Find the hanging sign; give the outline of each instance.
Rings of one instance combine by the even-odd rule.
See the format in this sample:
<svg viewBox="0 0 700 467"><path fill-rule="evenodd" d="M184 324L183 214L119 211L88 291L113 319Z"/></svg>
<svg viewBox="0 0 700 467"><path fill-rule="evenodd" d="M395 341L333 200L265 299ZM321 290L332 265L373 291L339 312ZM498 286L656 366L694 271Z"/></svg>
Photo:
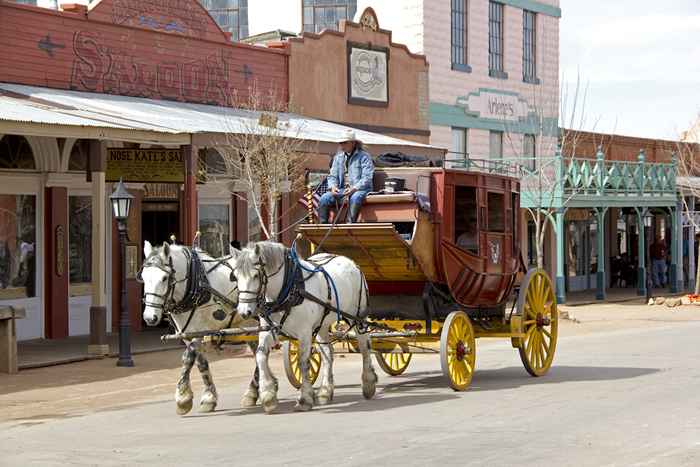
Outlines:
<svg viewBox="0 0 700 467"><path fill-rule="evenodd" d="M125 182L168 183L184 183L184 167L182 149L144 149L122 148L107 148L107 155L106 182L116 182L121 179Z"/></svg>

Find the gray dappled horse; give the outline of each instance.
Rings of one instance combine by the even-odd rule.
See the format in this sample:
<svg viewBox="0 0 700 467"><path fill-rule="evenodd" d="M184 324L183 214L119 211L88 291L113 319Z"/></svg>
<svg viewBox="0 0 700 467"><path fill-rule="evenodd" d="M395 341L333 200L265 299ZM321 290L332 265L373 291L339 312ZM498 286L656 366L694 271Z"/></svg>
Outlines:
<svg viewBox="0 0 700 467"><path fill-rule="evenodd" d="M144 262L138 278L144 283L144 305L143 318L149 326L157 326L167 313L178 333L187 332L215 331L242 324L237 314L238 290L232 270L239 251L232 248L231 255L220 258L213 258L200 250L166 243L155 249L147 240L144 244ZM182 368L175 395L178 414L183 415L191 410L193 403L193 394L190 383L190 372L196 362L204 383L205 389L200 400L200 412L211 412L216 408L218 397L201 339L185 340L186 348L182 357ZM255 405L258 393L257 370L241 403L245 406Z"/></svg>

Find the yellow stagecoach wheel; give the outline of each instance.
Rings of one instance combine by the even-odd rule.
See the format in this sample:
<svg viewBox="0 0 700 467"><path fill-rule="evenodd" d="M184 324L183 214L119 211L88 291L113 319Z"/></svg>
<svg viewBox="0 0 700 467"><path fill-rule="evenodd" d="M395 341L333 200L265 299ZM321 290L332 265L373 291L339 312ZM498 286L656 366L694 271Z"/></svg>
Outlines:
<svg viewBox="0 0 700 467"><path fill-rule="evenodd" d="M400 350L397 348L390 352L375 352L375 359L382 370L387 374L391 376L397 376L403 374L407 368L411 360L412 356L407 347L401 346Z"/></svg>
<svg viewBox="0 0 700 467"><path fill-rule="evenodd" d="M558 331L558 316L556 300L552 284L546 272L540 269L533 269L528 272L523 281L519 294L517 308L521 316L524 337L519 340L519 354L525 368L529 374L536 377L545 375L551 366L555 353Z"/></svg>
<svg viewBox="0 0 700 467"><path fill-rule="evenodd" d="M463 311L455 311L450 313L445 321L441 332L440 347L440 357L443 374L447 377L450 383L450 387L456 391L463 391L470 385L475 368L476 355L475 334L468 316Z"/></svg>
<svg viewBox="0 0 700 467"><path fill-rule="evenodd" d="M285 372L290 383L294 388L298 389L302 386L299 348L297 340L284 341L282 346L284 366ZM312 386L318 377L321 365L321 356L314 345L310 358L309 375Z"/></svg>

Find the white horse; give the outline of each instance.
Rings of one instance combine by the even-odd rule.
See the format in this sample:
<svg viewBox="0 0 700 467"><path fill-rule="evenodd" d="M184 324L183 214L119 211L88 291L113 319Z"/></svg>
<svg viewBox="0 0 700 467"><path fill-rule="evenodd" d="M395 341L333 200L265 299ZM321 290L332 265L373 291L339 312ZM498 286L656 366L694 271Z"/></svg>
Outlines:
<svg viewBox="0 0 700 467"><path fill-rule="evenodd" d="M216 331L240 324L242 320L237 315L238 289L232 273L238 250L232 249L229 257L213 258L198 249L194 253L202 266L198 275L192 267L194 258L192 249L166 243L161 248L154 248L147 240L144 244L145 259L139 276L144 285L144 305L143 318L149 326L158 326L165 313L169 315L178 333L185 332ZM190 372L196 361L205 386L200 402L200 412L211 412L216 408L218 397L201 339L193 339L185 342L186 348L182 357L182 368L175 395L178 414L184 415L192 409L193 394L190 383ZM258 398L257 367L255 374L241 402L242 407L254 406ZM209 290L203 290L202 284L208 284Z"/></svg>
<svg viewBox="0 0 700 467"><path fill-rule="evenodd" d="M241 318L251 318L257 313L261 317L261 322L271 329L260 332L256 360L260 378L260 402L268 414L278 406L276 381L268 364L268 356L280 333L298 340L302 383L300 395L295 406L295 410L306 411L312 408L314 401L321 405L329 403L333 397L334 388L332 370L333 359L332 346L329 341L331 324L337 320L337 314L327 306L322 306L319 301L360 319L365 316L368 304L367 286L364 276L358 266L346 257L321 254L310 257L307 261L299 259L302 279L294 274L295 263L290 254L291 250L280 244L271 242L259 242L244 249L236 260L234 272L238 282L239 292L238 312ZM372 367L368 334L357 332L357 339L363 362L362 387L364 398L369 399L375 395L377 377ZM320 387L315 394L308 376L309 362L315 332L320 349L322 364L320 374ZM318 270L320 264L328 276ZM337 291L338 305L332 283ZM298 289L303 287L305 291L299 294Z"/></svg>

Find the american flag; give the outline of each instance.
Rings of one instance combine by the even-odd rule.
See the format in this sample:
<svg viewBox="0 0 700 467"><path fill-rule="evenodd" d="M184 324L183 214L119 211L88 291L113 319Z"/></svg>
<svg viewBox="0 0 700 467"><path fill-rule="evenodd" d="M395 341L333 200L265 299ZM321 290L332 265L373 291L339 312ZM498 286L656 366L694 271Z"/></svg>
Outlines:
<svg viewBox="0 0 700 467"><path fill-rule="evenodd" d="M322 195L328 191L327 178L323 178L320 183L313 188L312 197L312 201L314 216L318 217L318 208L320 199ZM305 207L307 207L307 197L306 193L300 198L299 198L298 202Z"/></svg>

